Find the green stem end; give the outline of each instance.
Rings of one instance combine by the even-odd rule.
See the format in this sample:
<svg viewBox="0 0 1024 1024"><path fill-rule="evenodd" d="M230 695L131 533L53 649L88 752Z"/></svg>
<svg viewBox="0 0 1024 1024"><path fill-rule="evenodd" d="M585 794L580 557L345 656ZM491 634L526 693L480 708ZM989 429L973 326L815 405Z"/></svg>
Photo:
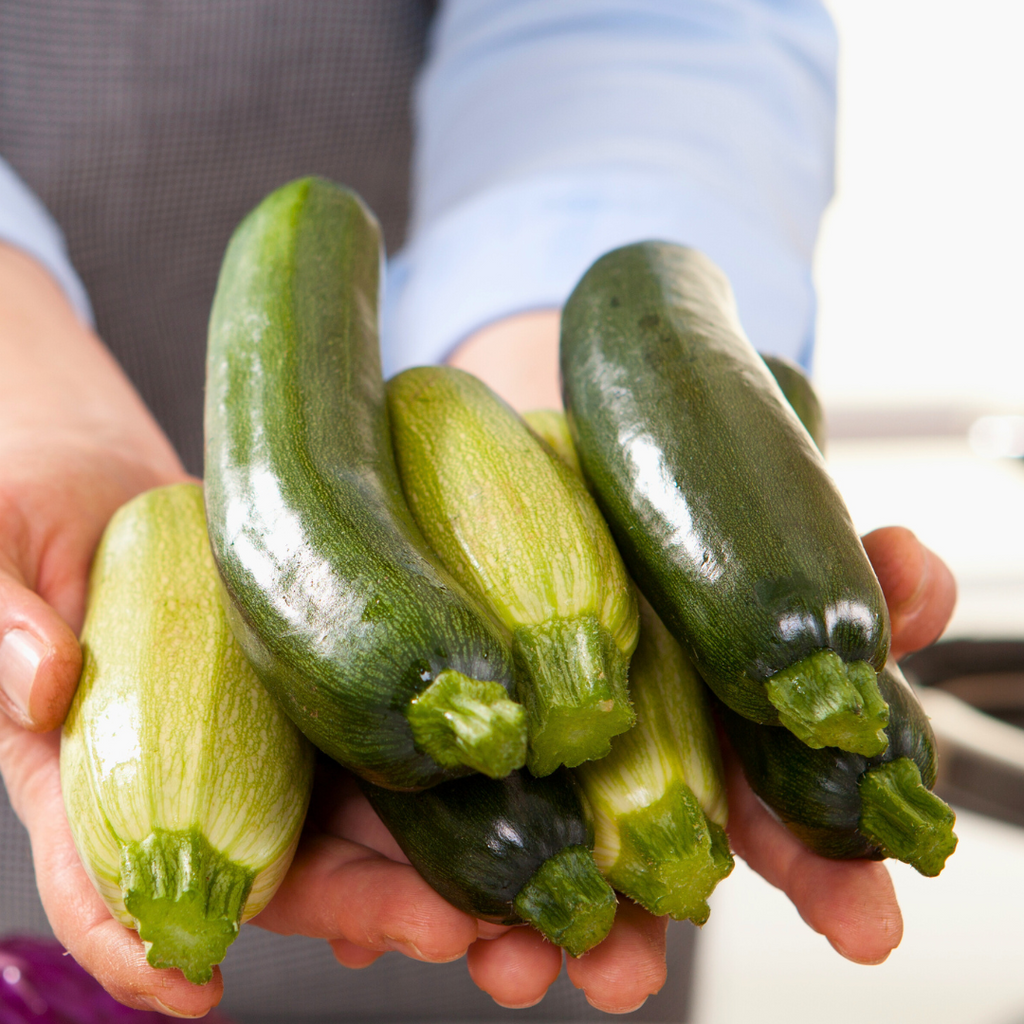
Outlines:
<svg viewBox="0 0 1024 1024"><path fill-rule="evenodd" d="M876 672L867 662L846 663L832 650L819 650L769 678L766 684L766 696L778 712L779 722L811 748L833 747L870 757L883 753L888 744L885 730L889 720L889 709L878 688Z"/></svg>
<svg viewBox="0 0 1024 1024"><path fill-rule="evenodd" d="M925 876L933 877L939 874L957 845L957 837L952 831L956 815L948 805L923 785L918 767L911 759L903 757L870 769L861 777L859 785L862 806L859 830L880 846L887 855L910 864Z"/></svg>
<svg viewBox="0 0 1024 1024"><path fill-rule="evenodd" d="M475 680L453 669L446 669L409 704L407 715L417 747L445 768L467 766L492 778L502 778L525 763L527 746L526 712L522 706L510 699L502 686L496 682Z"/></svg>
<svg viewBox="0 0 1024 1024"><path fill-rule="evenodd" d="M731 873L734 863L725 831L721 826L707 818L690 788L678 780L656 801L618 817L619 855L607 875L613 886L657 916L668 914L678 920L688 919L697 925L703 925L711 914L707 900L721 879Z"/></svg>
<svg viewBox="0 0 1024 1024"><path fill-rule="evenodd" d="M532 925L554 943L564 948L575 957L580 956L605 938L613 923L617 905L615 893L596 867L591 851L581 845L566 848L544 862L517 894L513 905L520 917Z"/></svg>
<svg viewBox="0 0 1024 1024"><path fill-rule="evenodd" d="M529 729L528 768L534 776L543 777L553 772L561 764L571 767L606 756L611 751L611 738L629 729L636 720L627 689L628 656L622 653L595 615L569 619L557 618L535 627L520 627L513 634L513 651L520 674L520 697L527 710Z"/></svg>
<svg viewBox="0 0 1024 1024"><path fill-rule="evenodd" d="M142 841L130 843L122 849L121 884L126 908L135 920L137 929L146 948L149 965L159 968L178 968L190 982L201 985L210 981L213 966L221 961L238 933L241 917L255 873L232 862L214 849L200 832L156 830Z"/></svg>

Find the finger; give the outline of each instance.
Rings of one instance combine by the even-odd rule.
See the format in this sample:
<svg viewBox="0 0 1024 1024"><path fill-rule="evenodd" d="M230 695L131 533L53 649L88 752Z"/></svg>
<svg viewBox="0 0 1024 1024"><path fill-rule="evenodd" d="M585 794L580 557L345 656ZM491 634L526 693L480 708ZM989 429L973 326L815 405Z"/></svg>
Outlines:
<svg viewBox="0 0 1024 1024"><path fill-rule="evenodd" d="M223 988L219 969L208 984L201 986L190 984L178 970L153 968L145 960L145 950L137 933L114 920L87 876L74 846L64 811L59 782L57 734L41 736L26 733L0 715L0 755L15 804L31 838L38 887L43 905L57 938L73 956L116 999L129 1006L189 1017L200 1017L220 1001Z"/></svg>
<svg viewBox="0 0 1024 1024"><path fill-rule="evenodd" d="M881 964L902 938L902 918L890 877L882 862L864 860L830 860L813 853L768 812L745 782L736 757L724 746L729 806L729 835L734 850L756 872L787 894L806 923L827 939L836 950L846 958L861 964Z"/></svg>
<svg viewBox="0 0 1024 1024"><path fill-rule="evenodd" d="M409 864L408 859L360 789L355 775L323 756L318 759L313 794L306 821L313 825L315 830L325 834L347 839L376 852L395 862Z"/></svg>
<svg viewBox="0 0 1024 1024"><path fill-rule="evenodd" d="M476 941L468 949L467 964L471 978L478 987L492 997L499 1005L510 1008L525 1008L539 1003L561 970L562 951L533 929L526 927L513 927L496 939Z"/></svg>
<svg viewBox="0 0 1024 1024"><path fill-rule="evenodd" d="M24 585L9 565L0 567L0 708L22 727L32 730L51 730L63 721L76 687L81 667L81 652L73 631L54 609Z"/></svg>
<svg viewBox="0 0 1024 1024"><path fill-rule="evenodd" d="M639 1008L649 996L658 992L664 984L667 974L665 958L667 918L654 916L624 897L620 897L614 925L608 936L596 947L578 959L567 958L567 972L572 983L583 990L589 1003L596 1008L608 1013L626 1013Z"/></svg>
<svg viewBox="0 0 1024 1024"><path fill-rule="evenodd" d="M384 954L373 950L368 950L342 939L335 939L329 943L338 962L349 969L362 969L372 964Z"/></svg>
<svg viewBox="0 0 1024 1024"><path fill-rule="evenodd" d="M939 637L949 622L956 600L956 584L951 571L937 555L922 544L912 532L902 527L885 527L867 534L863 539L863 544L877 576L888 604L892 626L892 656L897 658L928 645Z"/></svg>
<svg viewBox="0 0 1024 1024"><path fill-rule="evenodd" d="M451 906L427 884L411 866L395 862L357 843L309 830L303 838L286 878L266 909L252 922L283 935L298 933L331 941L342 939L361 948L379 952L397 950L412 958L432 962L446 962L460 958L478 935L475 919Z"/></svg>

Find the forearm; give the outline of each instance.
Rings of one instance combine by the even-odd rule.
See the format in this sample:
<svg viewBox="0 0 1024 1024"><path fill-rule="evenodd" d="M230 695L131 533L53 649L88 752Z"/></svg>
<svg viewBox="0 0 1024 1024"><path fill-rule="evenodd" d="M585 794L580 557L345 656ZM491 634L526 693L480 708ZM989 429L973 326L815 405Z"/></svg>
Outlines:
<svg viewBox="0 0 1024 1024"><path fill-rule="evenodd" d="M155 474L182 475L178 457L118 364L92 330L83 323L50 273L37 260L16 248L0 243L0 410L5 442L59 433L118 449L123 455L150 466Z"/></svg>

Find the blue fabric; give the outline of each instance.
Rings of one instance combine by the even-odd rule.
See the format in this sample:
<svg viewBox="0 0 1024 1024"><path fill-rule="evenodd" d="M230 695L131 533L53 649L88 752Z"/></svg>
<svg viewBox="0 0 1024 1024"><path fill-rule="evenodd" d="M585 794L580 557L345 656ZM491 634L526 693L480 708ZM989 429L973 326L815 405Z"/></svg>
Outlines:
<svg viewBox="0 0 1024 1024"><path fill-rule="evenodd" d="M43 204L15 173L6 162L0 159L0 239L24 250L45 265L63 289L81 318L88 324L93 324L92 309L86 292L68 257L63 234Z"/></svg>
<svg viewBox="0 0 1024 1024"><path fill-rule="evenodd" d="M833 25L819 0L448 0L440 9L416 99L417 135L412 224L408 244L389 264L383 347L385 372L440 360L477 328L512 313L560 306L586 267L605 250L643 238L661 238L700 247L721 265L733 282L742 321L756 347L808 363L813 343L814 305L811 261L819 220L832 192L836 43ZM68 260L60 231L42 206L6 165L0 162L0 237L24 248L48 266L84 318L90 319L88 299Z"/></svg>
<svg viewBox="0 0 1024 1024"><path fill-rule="evenodd" d="M438 362L460 341L484 324L514 312L560 306L589 263L610 247L653 236L697 246L717 260L733 281L741 317L755 346L808 363L813 339L814 307L811 261L818 223L832 192L836 41L832 21L817 0L450 0L440 11L417 97L417 141L411 238L392 264L385 310L385 367L388 374L416 362Z"/></svg>

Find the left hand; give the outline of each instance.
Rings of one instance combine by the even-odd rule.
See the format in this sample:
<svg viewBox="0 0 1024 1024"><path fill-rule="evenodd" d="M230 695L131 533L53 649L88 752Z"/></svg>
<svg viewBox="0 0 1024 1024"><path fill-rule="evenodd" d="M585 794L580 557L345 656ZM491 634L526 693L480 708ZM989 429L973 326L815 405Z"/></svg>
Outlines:
<svg viewBox="0 0 1024 1024"><path fill-rule="evenodd" d="M883 863L863 860L833 861L809 851L765 809L746 783L735 757L726 760L730 813L729 833L733 849L757 872L788 895L805 921L847 958L864 965L883 962L902 937L902 919L890 877ZM907 529L890 526L868 534L863 541L888 603L892 627L892 656L897 659L938 639L948 623L956 600L955 582L948 567ZM484 329L459 348L449 361L484 380L518 410L559 407L557 352L558 314L553 310L517 316ZM569 977L595 1007L610 1013L634 1010L665 982L665 922L622 898L614 929L602 944L578 960L568 960ZM524 1006L537 1002L556 975L561 953L535 933L523 929L469 947L469 969L477 984L503 1005Z"/></svg>

